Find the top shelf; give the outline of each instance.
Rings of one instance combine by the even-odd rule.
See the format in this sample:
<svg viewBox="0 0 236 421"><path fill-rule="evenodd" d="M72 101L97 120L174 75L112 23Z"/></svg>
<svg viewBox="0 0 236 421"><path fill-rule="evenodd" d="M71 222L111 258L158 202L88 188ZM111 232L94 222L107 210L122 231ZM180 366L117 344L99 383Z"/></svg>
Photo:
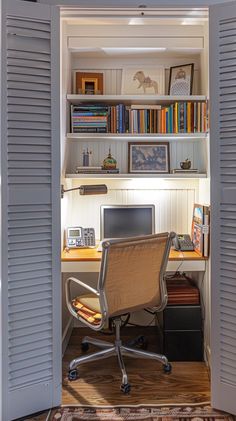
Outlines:
<svg viewBox="0 0 236 421"><path fill-rule="evenodd" d="M169 104L175 102L187 102L206 101L208 96L201 95L181 96L159 95L87 95L67 94L67 100L72 104L77 104L81 102L103 102L115 104L121 103L126 104Z"/></svg>

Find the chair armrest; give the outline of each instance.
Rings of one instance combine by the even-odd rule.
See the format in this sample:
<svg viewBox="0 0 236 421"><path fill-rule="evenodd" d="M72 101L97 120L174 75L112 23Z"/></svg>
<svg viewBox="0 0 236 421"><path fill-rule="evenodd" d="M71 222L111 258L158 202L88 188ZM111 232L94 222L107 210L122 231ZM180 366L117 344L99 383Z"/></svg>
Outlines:
<svg viewBox="0 0 236 421"><path fill-rule="evenodd" d="M81 286L87 290L98 296L99 296L99 292L95 289L86 284L78 279L73 277L69 277L66 281L65 284L66 302L68 309L73 316L78 319L80 319L79 318L76 312L72 306L71 303L71 295L70 286L72 282L73 282Z"/></svg>

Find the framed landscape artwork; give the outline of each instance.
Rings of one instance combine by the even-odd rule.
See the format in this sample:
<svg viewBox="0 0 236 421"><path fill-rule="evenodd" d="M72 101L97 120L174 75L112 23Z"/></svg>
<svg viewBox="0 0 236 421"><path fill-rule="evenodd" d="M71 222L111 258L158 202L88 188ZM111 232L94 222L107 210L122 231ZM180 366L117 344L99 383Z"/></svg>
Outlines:
<svg viewBox="0 0 236 421"><path fill-rule="evenodd" d="M154 142L129 142L128 147L128 159L129 167L128 169L129 173L169 173L170 169L169 160L169 143L167 142L158 143Z"/></svg>
<svg viewBox="0 0 236 421"><path fill-rule="evenodd" d="M148 67L140 65L135 67L134 66L130 66L123 68L122 75L122 89L121 93L128 95L164 95L164 67Z"/></svg>

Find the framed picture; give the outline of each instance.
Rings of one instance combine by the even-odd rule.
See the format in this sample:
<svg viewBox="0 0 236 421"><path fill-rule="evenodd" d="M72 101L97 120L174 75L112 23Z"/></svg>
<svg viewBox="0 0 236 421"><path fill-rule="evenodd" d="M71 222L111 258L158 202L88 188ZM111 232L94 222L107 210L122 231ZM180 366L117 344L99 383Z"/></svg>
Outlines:
<svg viewBox="0 0 236 421"><path fill-rule="evenodd" d="M97 94L103 94L103 73L85 72L76 71L75 74L75 93L78 94L86 94L90 95Z"/></svg>
<svg viewBox="0 0 236 421"><path fill-rule="evenodd" d="M194 70L194 65L195 64L191 63L190 64L186 64L179 66L170 67L169 85L168 90L168 94L171 95L191 95L192 93L193 78Z"/></svg>
<svg viewBox="0 0 236 421"><path fill-rule="evenodd" d="M122 73L122 94L147 95L164 95L164 67L146 67L141 65L137 67L130 66L123 68Z"/></svg>
<svg viewBox="0 0 236 421"><path fill-rule="evenodd" d="M169 159L169 143L167 142L129 142L128 147L128 173L169 173L170 168Z"/></svg>

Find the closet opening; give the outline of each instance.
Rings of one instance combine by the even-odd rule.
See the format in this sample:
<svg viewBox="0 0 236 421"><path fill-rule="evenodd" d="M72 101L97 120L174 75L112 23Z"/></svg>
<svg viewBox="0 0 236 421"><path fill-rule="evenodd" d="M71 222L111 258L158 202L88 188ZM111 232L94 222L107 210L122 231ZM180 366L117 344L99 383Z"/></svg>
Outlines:
<svg viewBox="0 0 236 421"><path fill-rule="evenodd" d="M129 404L197 403L210 401L210 276L207 237L199 237L198 227L193 225L193 213L199 211L204 213L210 204L210 193L208 103L209 96L208 65L208 10L201 8L151 9L143 7L135 9L82 9L74 7L61 9L61 183L66 191L61 201L62 272L62 331L63 371L62 404L108 405ZM184 287L179 294L177 301L169 302L162 315L151 314L145 310L132 313L129 318L124 317L124 326L121 330L122 341L131 341L138 336L142 338L136 345L141 348L146 345L149 351L166 353L172 363L172 373L168 376L163 372L161 364L153 360L124 358L132 390L127 396L120 391L121 375L116 357L81 365L78 379L71 381L67 378L68 364L74 358L95 351L97 347L91 346L88 351L81 348L81 339L87 335L103 340L114 341L109 328L103 332L95 332L72 317L66 306L65 285L68 277L74 277L96 289L102 254L96 249L102 237L103 209L114 207L144 208L153 207L152 221L155 233L170 231L194 237L194 251L171 250L167 268L170 295L179 282L189 287L195 298L184 298ZM78 186L107 185L107 194L81 195ZM75 283L70 292L75 297L85 292ZM148 161L148 156L158 154L154 163ZM79 240L84 247L74 247ZM197 225L206 224L202 219Z"/></svg>

